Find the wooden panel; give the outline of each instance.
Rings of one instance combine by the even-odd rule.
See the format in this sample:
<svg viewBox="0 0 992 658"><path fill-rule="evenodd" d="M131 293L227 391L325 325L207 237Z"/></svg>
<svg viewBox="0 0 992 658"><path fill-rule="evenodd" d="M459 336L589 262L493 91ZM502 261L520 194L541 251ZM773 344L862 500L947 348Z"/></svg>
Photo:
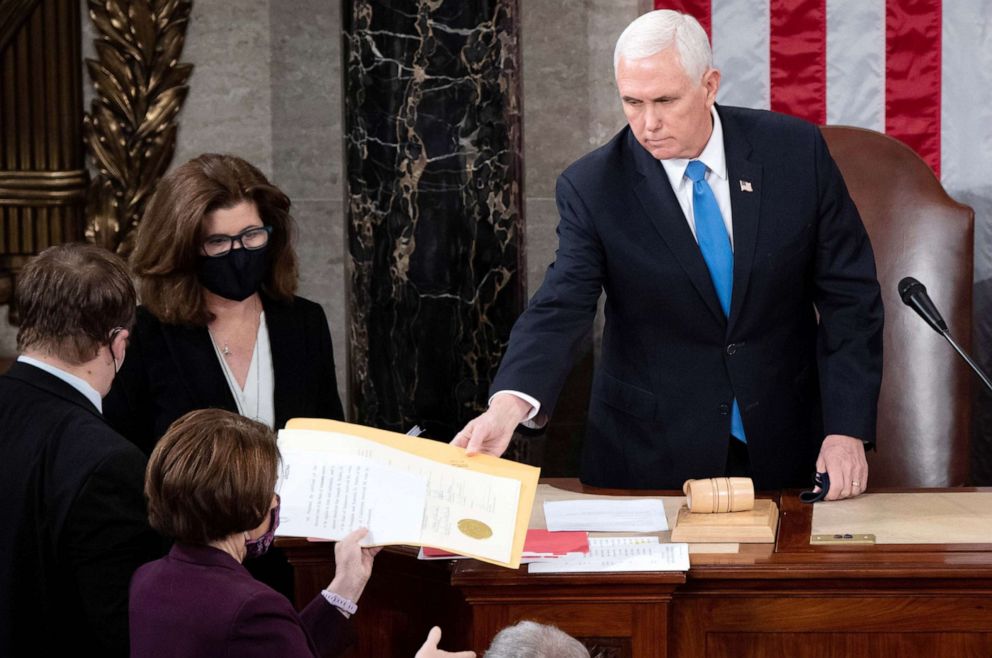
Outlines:
<svg viewBox="0 0 992 658"><path fill-rule="evenodd" d="M711 633L706 637L706 658L779 658L786 656L793 658L848 658L919 655L934 658L987 658L992 655L992 635L980 633L741 633Z"/></svg>
<svg viewBox="0 0 992 658"><path fill-rule="evenodd" d="M634 629L634 605L602 603L594 604L557 604L518 605L508 606L511 623L522 620L529 620L554 625L575 636L630 637Z"/></svg>
<svg viewBox="0 0 992 658"><path fill-rule="evenodd" d="M670 614L670 605L666 604L640 605L635 610L634 628L632 636L633 656L640 658L663 658L669 655L675 656L679 654L670 654L668 650L668 622Z"/></svg>
<svg viewBox="0 0 992 658"><path fill-rule="evenodd" d="M359 610L353 618L358 635L358 642L345 655L350 658L385 658L413 656L424 641L430 628L435 625L442 627L442 648L452 650L469 647L472 614L457 591L450 587L450 563L445 561L420 562L415 559L415 552L403 548L380 552L376 558L373 573L359 602ZM333 578L334 569L333 543L310 543L300 540L280 539L276 543L284 551L294 570L297 610L306 606ZM502 610L496 610L497 622L504 617Z"/></svg>
<svg viewBox="0 0 992 658"><path fill-rule="evenodd" d="M764 629L769 620L773 620L775 629L785 631L828 631L843 632L904 630L909 631L973 631L992 632L992 592L985 592L932 595L919 594L911 596L902 591L878 595L827 593L823 594L783 592L777 595L759 594L739 590L736 594L699 596L677 594L674 604L675 610L673 625L689 624L711 630L726 630L755 631Z"/></svg>

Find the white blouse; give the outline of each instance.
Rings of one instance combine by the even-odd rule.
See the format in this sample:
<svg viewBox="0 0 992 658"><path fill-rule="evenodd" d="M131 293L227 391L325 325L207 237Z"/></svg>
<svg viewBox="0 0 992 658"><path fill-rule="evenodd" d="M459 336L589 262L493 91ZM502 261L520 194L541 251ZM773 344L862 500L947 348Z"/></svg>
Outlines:
<svg viewBox="0 0 992 658"><path fill-rule="evenodd" d="M245 383L244 389L239 388L235 377L221 351L211 335L211 342L235 401L240 414L275 429L274 390L274 374L269 336L263 310L260 315L258 329L254 348Z"/></svg>

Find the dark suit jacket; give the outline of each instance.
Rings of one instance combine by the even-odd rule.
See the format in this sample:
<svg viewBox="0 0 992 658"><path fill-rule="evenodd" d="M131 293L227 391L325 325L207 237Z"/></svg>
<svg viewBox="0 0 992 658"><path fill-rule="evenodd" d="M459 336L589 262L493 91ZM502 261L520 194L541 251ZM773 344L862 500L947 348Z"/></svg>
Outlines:
<svg viewBox="0 0 992 658"><path fill-rule="evenodd" d="M685 479L723 475L730 431L730 403L736 398L740 404L756 486L763 488L808 485L824 434L844 434L874 442L877 400L880 386L883 312L871 246L857 211L817 128L805 121L765 111L718 106L723 128L734 228L734 282L729 320L722 312L705 263L661 164L639 145L629 129L567 168L557 183L559 249L544 282L516 324L492 391L515 389L535 396L550 416L579 341L588 330L601 290L607 292L601 357L594 378L582 464L582 481L598 486L680 488Z"/></svg>
<svg viewBox="0 0 992 658"><path fill-rule="evenodd" d="M243 566L228 554L212 547L175 544L168 556L139 568L130 586L131 658L217 658L228 656L270 658L288 658L338 655L352 642L353 631L347 619L319 595L298 615L286 598L253 578Z"/></svg>
<svg viewBox="0 0 992 658"><path fill-rule="evenodd" d="M134 571L141 564L162 555L162 543L147 525L143 488L145 458L136 447L112 430L85 396L55 376L25 363L16 363L0 379L0 645L0 656L75 655L82 651L107 656L128 656L127 586Z"/></svg>
<svg viewBox="0 0 992 658"><path fill-rule="evenodd" d="M110 393L104 401L104 412L111 425L149 454L171 423L189 411L205 408L219 408L237 412L237 406L216 356L207 328L163 324L145 308L139 306L136 325L131 335L125 361ZM294 417L344 418L337 389L331 339L325 314L319 304L297 297L290 303L281 303L262 297L271 346L274 374L274 401L277 429Z"/></svg>

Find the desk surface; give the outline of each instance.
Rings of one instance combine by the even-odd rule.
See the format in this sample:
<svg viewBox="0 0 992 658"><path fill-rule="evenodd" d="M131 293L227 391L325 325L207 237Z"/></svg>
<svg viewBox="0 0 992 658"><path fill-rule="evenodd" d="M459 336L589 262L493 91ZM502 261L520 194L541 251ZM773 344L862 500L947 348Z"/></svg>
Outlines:
<svg viewBox="0 0 992 658"><path fill-rule="evenodd" d="M610 655L649 658L672 656L878 656L939 656L992 655L992 544L810 545L813 507L799 502L797 491L761 495L776 500L781 511L776 544L742 544L735 554L692 554L689 572L631 573L529 574L525 568L511 570L471 560L417 562L413 548L396 547L379 554L374 575L366 614L379 607L367 621L356 656L401 656L413 645L388 638L417 637L434 623L452 626L453 638L445 647L484 650L494 633L509 623L527 618L554 623L593 646L612 648ZM294 539L279 539L297 572L297 604L306 603L333 571L332 547ZM549 485L582 493L626 495L669 495L674 492L609 490L587 487L573 480L544 480ZM425 596L444 603L443 615L422 604ZM954 489L957 493L990 489Z"/></svg>
<svg viewBox="0 0 992 658"><path fill-rule="evenodd" d="M815 545L809 543L811 533L813 506L799 502L797 491L758 495L776 499L781 512L776 544L741 544L738 553L692 554L688 579L763 578L785 579L834 578L848 579L917 577L974 578L982 574L992 580L992 528L988 529L991 542L982 544ZM456 562L453 571L453 583L466 585L481 578L495 582L514 581L525 578L532 583L537 576L526 574L526 566L515 572L470 560ZM541 481L559 488L583 493L633 495L673 495L667 491L637 491L596 489L568 479L549 479ZM652 580L671 582L671 574L583 574L593 580ZM540 577L560 580L562 575L548 574ZM990 490L973 488L952 490L957 492Z"/></svg>

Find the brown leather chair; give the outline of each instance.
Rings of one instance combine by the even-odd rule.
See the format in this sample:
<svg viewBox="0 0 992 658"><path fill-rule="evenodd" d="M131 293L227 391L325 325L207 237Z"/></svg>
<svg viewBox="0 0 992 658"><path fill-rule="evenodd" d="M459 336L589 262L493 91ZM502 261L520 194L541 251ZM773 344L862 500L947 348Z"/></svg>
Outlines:
<svg viewBox="0 0 992 658"><path fill-rule="evenodd" d="M974 210L951 199L923 160L903 143L875 131L843 126L822 126L822 132L863 219L873 245L885 310L883 377L877 427L878 451L869 454L869 488L889 486L920 487L960 486L968 483L973 375L946 341L900 300L896 285L908 275L923 283L947 322L951 336L967 351L970 347L971 328Z"/></svg>

